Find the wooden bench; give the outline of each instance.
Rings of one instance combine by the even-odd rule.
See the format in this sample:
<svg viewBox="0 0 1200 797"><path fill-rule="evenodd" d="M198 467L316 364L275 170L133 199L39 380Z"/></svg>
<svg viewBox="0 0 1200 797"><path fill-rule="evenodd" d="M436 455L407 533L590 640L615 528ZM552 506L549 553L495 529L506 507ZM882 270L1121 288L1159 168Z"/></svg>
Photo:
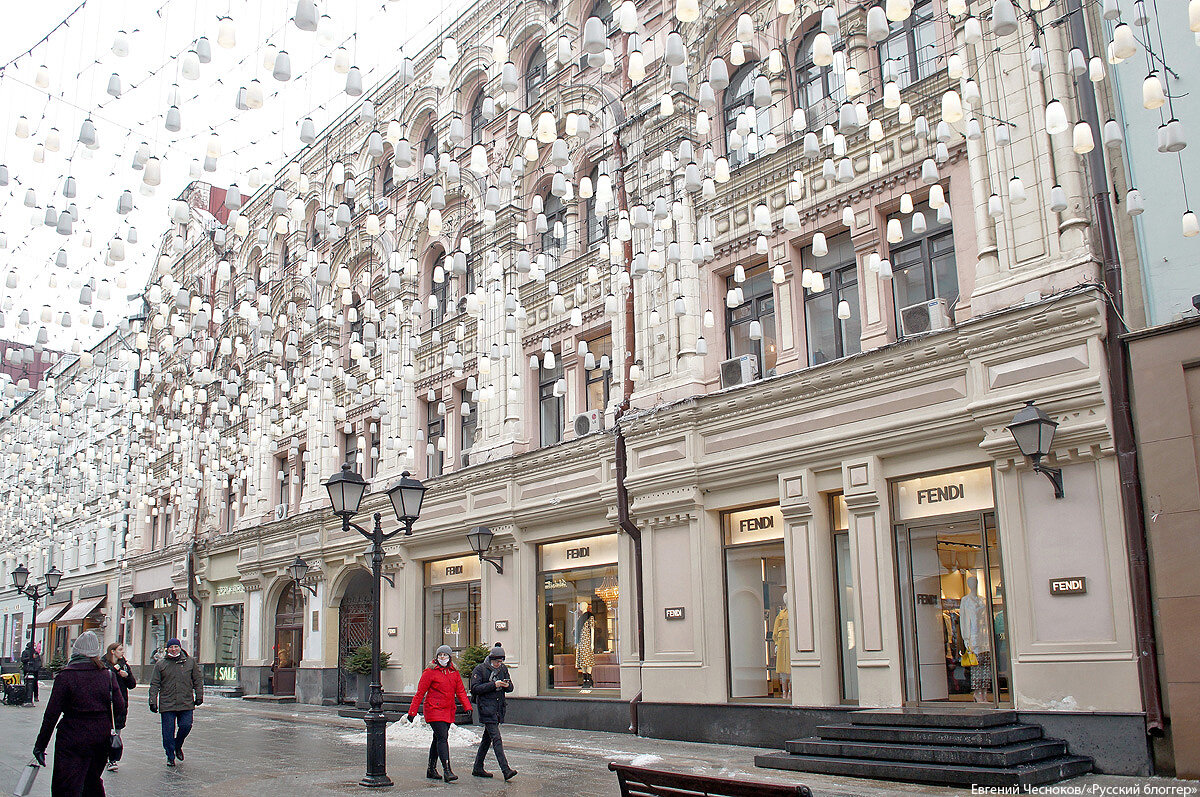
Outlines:
<svg viewBox="0 0 1200 797"><path fill-rule="evenodd" d="M803 785L780 785L666 771L609 762L609 770L617 773L622 797L812 797L811 789Z"/></svg>

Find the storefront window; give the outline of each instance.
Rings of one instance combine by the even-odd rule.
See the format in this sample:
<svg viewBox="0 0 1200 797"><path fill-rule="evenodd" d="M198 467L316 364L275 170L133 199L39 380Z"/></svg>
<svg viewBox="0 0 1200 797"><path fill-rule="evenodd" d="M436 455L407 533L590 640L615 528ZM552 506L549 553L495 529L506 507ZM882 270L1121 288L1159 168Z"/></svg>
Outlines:
<svg viewBox="0 0 1200 797"><path fill-rule="evenodd" d="M216 683L238 683L241 660L243 609L242 605L214 606L214 625L215 641L214 660L215 664L214 679Z"/></svg>
<svg viewBox="0 0 1200 797"><path fill-rule="evenodd" d="M724 516L725 534L725 569L730 695L731 699L760 698L788 699L791 695L790 621L787 604L783 535L784 522L779 506L774 505L728 513Z"/></svg>
<svg viewBox="0 0 1200 797"><path fill-rule="evenodd" d="M480 643L480 561L475 555L426 562L425 615L425 651L428 656L440 645L449 645L457 656L464 648Z"/></svg>
<svg viewBox="0 0 1200 797"><path fill-rule="evenodd" d="M858 700L857 655L857 637L854 614L855 588L849 538L849 515L844 495L837 494L832 497L834 572L837 595L836 603L838 622L839 656L842 701L855 704Z"/></svg>
<svg viewBox="0 0 1200 797"><path fill-rule="evenodd" d="M552 694L618 690L620 686L620 668L617 625L619 594L617 570L617 535L612 534L540 545L540 577L542 637L540 678L543 691Z"/></svg>
<svg viewBox="0 0 1200 797"><path fill-rule="evenodd" d="M175 612L173 608L165 609L155 609L147 612L144 658L145 662L156 662L164 652L166 640L176 637L176 623Z"/></svg>

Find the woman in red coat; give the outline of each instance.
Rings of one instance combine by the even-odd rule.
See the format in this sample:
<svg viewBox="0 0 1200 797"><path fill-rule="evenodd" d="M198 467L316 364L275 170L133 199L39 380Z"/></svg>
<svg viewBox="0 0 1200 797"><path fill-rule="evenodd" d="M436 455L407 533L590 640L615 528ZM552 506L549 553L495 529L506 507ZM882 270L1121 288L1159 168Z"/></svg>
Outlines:
<svg viewBox="0 0 1200 797"><path fill-rule="evenodd" d="M444 778L446 783L458 779L450 769L448 738L449 728L455 717L455 700L456 696L466 712L473 710L461 676L451 659L452 651L449 646L443 645L437 648L434 659L423 672L408 713L409 722L413 720L424 701L423 713L434 733L429 754L427 777L433 779ZM439 757L443 765L444 775L438 775L436 764Z"/></svg>

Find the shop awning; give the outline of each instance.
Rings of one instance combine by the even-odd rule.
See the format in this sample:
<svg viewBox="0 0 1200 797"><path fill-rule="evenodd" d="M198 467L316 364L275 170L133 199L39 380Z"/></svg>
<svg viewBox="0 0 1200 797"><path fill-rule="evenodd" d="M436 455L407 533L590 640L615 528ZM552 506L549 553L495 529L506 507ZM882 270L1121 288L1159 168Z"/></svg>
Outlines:
<svg viewBox="0 0 1200 797"><path fill-rule="evenodd" d="M64 603L52 605L39 612L36 625L37 628L46 628L50 623L55 622L70 608L71 602L62 602Z"/></svg>
<svg viewBox="0 0 1200 797"><path fill-rule="evenodd" d="M174 588L167 588L141 593L136 593L131 596L129 603L134 606L145 605L151 604L160 599L168 599L174 596Z"/></svg>
<svg viewBox="0 0 1200 797"><path fill-rule="evenodd" d="M105 595L94 598L84 599L77 602L66 612L55 621L59 624L80 623L101 605L106 599Z"/></svg>

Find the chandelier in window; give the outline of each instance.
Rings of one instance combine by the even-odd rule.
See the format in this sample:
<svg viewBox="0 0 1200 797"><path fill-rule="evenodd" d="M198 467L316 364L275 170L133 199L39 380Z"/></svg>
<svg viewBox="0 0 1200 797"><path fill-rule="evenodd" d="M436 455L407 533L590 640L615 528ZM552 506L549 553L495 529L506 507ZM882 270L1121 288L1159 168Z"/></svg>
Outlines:
<svg viewBox="0 0 1200 797"><path fill-rule="evenodd" d="M600 598L607 604L615 603L619 594L617 579L615 575L611 575L605 577L595 591L596 596Z"/></svg>

